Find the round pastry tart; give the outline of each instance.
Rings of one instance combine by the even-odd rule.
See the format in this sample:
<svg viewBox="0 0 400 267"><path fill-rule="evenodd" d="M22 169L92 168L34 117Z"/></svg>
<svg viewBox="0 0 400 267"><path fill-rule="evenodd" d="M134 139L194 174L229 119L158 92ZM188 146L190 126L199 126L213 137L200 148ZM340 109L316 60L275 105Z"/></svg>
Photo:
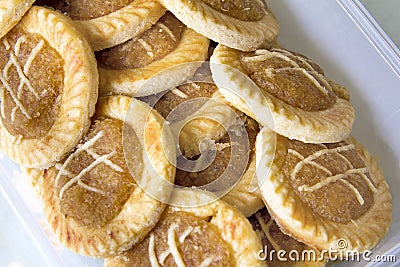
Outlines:
<svg viewBox="0 0 400 267"><path fill-rule="evenodd" d="M326 266L327 258L312 247L300 242L292 237L282 232L282 231L274 219L269 213L265 206L248 218L254 230L262 241L263 250L258 253L258 257L262 260L268 263L268 266L313 266Z"/></svg>
<svg viewBox="0 0 400 267"><path fill-rule="evenodd" d="M275 156L271 151L263 149L276 134L265 126L257 137L256 149L257 157L257 177L263 181L260 188L262 196L271 214L285 232L302 242L321 250L334 250L341 255L345 255L346 251L362 252L375 246L387 234L392 218L392 210L391 195L387 184L376 162L368 152L352 136L338 143L322 144L308 144L281 136L277 137ZM264 165L273 160L269 175L263 173Z"/></svg>
<svg viewBox="0 0 400 267"><path fill-rule="evenodd" d="M90 125L90 118L94 113L98 90L98 75L95 57L89 45L80 33L70 19L59 13L46 8L33 6L10 32L1 39L0 48L0 90L1 108L0 139L1 149L13 160L23 166L45 168L60 160L75 147Z"/></svg>
<svg viewBox="0 0 400 267"><path fill-rule="evenodd" d="M214 79L224 96L232 105L258 121L262 125L273 129L278 133L289 138L311 143L332 142L338 142L349 136L355 117L354 110L349 100L349 93L345 88L327 79L322 69L312 61L304 56L281 48L273 48L269 50L261 49L254 52L241 52L219 44L211 57L211 68ZM272 113L273 120L263 118L260 114L266 113L266 109Z"/></svg>
<svg viewBox="0 0 400 267"><path fill-rule="evenodd" d="M168 161L163 149L161 140L163 121L162 117L143 102L124 96L99 98L96 112L90 130L76 149L67 159L45 171L43 179L43 203L47 221L62 244L78 254L96 257L106 257L120 253L130 248L144 238L157 222L165 208L166 204L150 196L137 185L137 180L151 180L154 186L158 188L164 196L164 200L168 200L172 191L166 185L174 182L175 169ZM128 110L138 117L124 118ZM130 142L123 141L126 137Z"/></svg>
<svg viewBox="0 0 400 267"><path fill-rule="evenodd" d="M115 94L122 94L130 96L146 96L160 92L178 85L192 76L201 63L195 64L191 62L203 61L207 58L208 52L209 40L205 37L186 27L170 13L168 12L149 29L140 35L122 44L95 53L99 65L100 85L100 95Z"/></svg>
<svg viewBox="0 0 400 267"><path fill-rule="evenodd" d="M263 1L259 0L228 0L224 1L206 0L195 0L191 1L181 0L161 0L160 2L187 26L215 41L230 47L244 51L252 51L262 46L269 46L276 38L279 31L279 26L274 16Z"/></svg>
<svg viewBox="0 0 400 267"><path fill-rule="evenodd" d="M4 36L22 17L29 9L36 0L4 0L0 2L0 38Z"/></svg>
<svg viewBox="0 0 400 267"><path fill-rule="evenodd" d="M156 0L110 0L106 1L100 0L92 0L88 1L74 0L65 1L57 0L38 0L34 4L49 6L70 17L79 26L91 45L93 50L96 51L111 47L122 43L142 33L153 25L165 12L165 8Z"/></svg>
<svg viewBox="0 0 400 267"><path fill-rule="evenodd" d="M264 206L261 196L257 189L257 180L255 176L256 171L255 140L259 130L258 124L250 118L243 117L241 121L237 125L233 125L228 129L229 133L225 131L225 135L219 141L215 141L216 153L212 161L208 166L201 170L180 169L178 164L175 181L175 184L185 187L195 187L213 192L229 204L241 211L245 216L249 216ZM247 133L242 133L241 126L244 126ZM198 165L203 165L203 161L199 163L193 166L198 169ZM195 157L191 160L198 161L203 159ZM236 134L239 138L230 138ZM244 139L248 139L246 143Z"/></svg>
<svg viewBox="0 0 400 267"><path fill-rule="evenodd" d="M261 243L246 217L223 201L219 200L206 205L189 208L168 206L160 221L148 235L145 240L130 250L119 255L105 260L105 266L188 266L266 266L263 262L259 261L256 256L261 247ZM180 199L189 198L196 199L201 192L179 190L174 192L174 196Z"/></svg>

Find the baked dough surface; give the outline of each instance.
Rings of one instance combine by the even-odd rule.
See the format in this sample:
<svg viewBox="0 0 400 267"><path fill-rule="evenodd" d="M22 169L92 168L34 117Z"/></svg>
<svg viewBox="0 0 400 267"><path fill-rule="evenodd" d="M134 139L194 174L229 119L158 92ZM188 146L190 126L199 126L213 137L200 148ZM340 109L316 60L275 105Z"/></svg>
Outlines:
<svg viewBox="0 0 400 267"><path fill-rule="evenodd" d="M253 21L241 20L220 12L201 0L188 1L184 0L161 0L160 2L178 18L189 27L203 35L217 42L233 48L245 51L251 51L261 47L268 47L277 37L279 30L279 26L272 12L266 7L264 2L260 1L254 1L253 5L245 8L253 8L258 5L263 11L264 15L259 20ZM238 12L239 14L244 12Z"/></svg>
<svg viewBox="0 0 400 267"><path fill-rule="evenodd" d="M331 172L319 163L318 159L335 154L346 163L349 151L355 151L363 160L366 167L362 168L351 168L352 163L348 160L349 169L341 174L330 176L314 184L301 186L294 188L290 178L281 170L288 154L298 155L295 151L288 151L287 143L282 138L278 138L275 155L267 148L271 139L275 136L274 132L264 127L257 138L257 155L259 167L263 168L264 164L272 164L269 174L259 172L257 177L263 181L260 190L265 203L270 213L284 232L302 242L321 250L325 249L350 250L362 252L375 246L387 234L392 218L392 210L391 195L387 184L378 165L369 152L352 137L345 140L348 145L342 145L338 148L332 148L320 150L309 157L303 158L299 166L313 166L324 172ZM347 194L347 199L337 198L343 195L340 189L334 197L327 192L330 197L325 200L327 208L329 204L350 203L352 197L356 196L356 203L344 208L345 212L360 209L368 201L367 196L361 188L364 183L373 195L373 203L369 208L356 215L350 220L340 222L336 219L328 216L320 211L315 211L311 205L305 201L299 192L313 192L318 193L319 190L339 190L335 188L343 188L342 190L351 190ZM300 173L301 169L295 168L296 172ZM340 247L343 240L346 246ZM357 183L350 179L357 179ZM320 206L323 212L325 207Z"/></svg>
<svg viewBox="0 0 400 267"><path fill-rule="evenodd" d="M88 130L90 123L90 117L94 114L98 91L98 75L96 61L92 50L84 38L69 19L59 13L46 8L34 6L27 13L16 27L20 27L27 34L38 35L63 58L64 63L62 67L64 72L63 89L59 104L60 108L54 119L53 125L44 137L33 139L28 139L12 135L4 128L1 121L0 125L0 139L1 149L14 161L25 167L44 168L51 166L61 159L75 147L83 135ZM40 52L40 43L31 51L32 61L28 60L23 67L15 55L18 51L10 49L10 64L26 70L18 72L21 85L40 92L41 88L31 88L29 79L34 78L33 71L27 74L29 63L35 62L35 55ZM4 68L1 90L9 92ZM24 37L20 37L22 47ZM19 103L18 95L14 100Z"/></svg>
<svg viewBox="0 0 400 267"><path fill-rule="evenodd" d="M141 177L133 177L130 194L118 213L106 223L89 223L64 214L62 210L68 191L76 187L82 187L81 199L89 198L89 194L96 195L101 200L102 190L89 185L82 181L86 173L92 172L97 165L109 166L108 171L121 171L121 166L114 164L107 154L102 155L95 151L101 151L101 138L94 141L94 137L82 144L66 161L46 170L43 179L43 201L46 217L55 234L64 245L77 253L94 257L108 257L123 252L142 240L156 224L165 208L166 204L156 199L140 188L136 182L139 178L141 182L151 180L154 186L160 190L162 195L156 196L163 201L168 199L171 191L167 184L173 182L175 174L175 168L168 161L162 148L161 138L163 119L142 102L124 96L100 97L96 112L96 118L108 118L121 121L125 119L125 114L129 111L141 116L137 118L129 118L125 121L135 132L142 148L139 152L142 160L136 167L142 166L140 171ZM85 151L95 160L78 174L71 178L71 172L68 168L67 162L72 162L74 158ZM63 175L71 179L59 190ZM79 203L85 202L77 202L77 207L72 209L79 209ZM104 171L105 176L113 174ZM93 150L97 145L100 150ZM119 190L116 184L114 190ZM102 179L101 175L97 180ZM110 194L112 192L102 192Z"/></svg>
<svg viewBox="0 0 400 267"><path fill-rule="evenodd" d="M218 45L211 58L211 67L214 79L219 86L221 92L224 96L233 106L242 111L247 115L258 121L261 125L272 128L278 133L289 138L296 139L308 143L333 142L337 142L342 140L348 136L351 130L355 116L354 109L348 99L348 94L346 89L335 84L329 85L337 97L333 105L323 109L309 111L286 102L261 88L249 77L240 60L240 52L222 45ZM294 69L312 81L311 85L320 88L325 88L328 82L324 80L318 81L310 75L311 71L298 67L296 62L290 60L289 63L294 65L285 69ZM267 61L272 53L268 53L264 55L255 55L254 58L261 57L265 57ZM298 88L294 87L289 87L288 92L293 91L297 92ZM288 58L284 53L279 58ZM274 89L275 84L268 84ZM270 112L271 116L264 116ZM318 98L314 100L318 103ZM287 75L283 72L282 76Z"/></svg>

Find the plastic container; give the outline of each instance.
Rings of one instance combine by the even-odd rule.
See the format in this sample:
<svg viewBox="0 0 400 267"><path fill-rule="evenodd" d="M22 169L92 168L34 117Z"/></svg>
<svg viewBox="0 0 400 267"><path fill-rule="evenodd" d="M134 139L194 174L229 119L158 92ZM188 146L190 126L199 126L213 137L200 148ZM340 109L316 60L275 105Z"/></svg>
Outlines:
<svg viewBox="0 0 400 267"><path fill-rule="evenodd" d="M377 159L390 186L393 198L393 222L389 234L373 251L370 262L364 261L338 264L340 266L364 266L368 264L375 266L396 266L395 262L372 261L378 256L386 256L386 260L394 261L393 254L400 263L400 83L400 61L399 50L389 39L365 8L356 0L323 1L317 0L268 0L269 6L276 15L281 27L279 41L285 48L302 53L313 59L324 69L329 78L345 86L350 90L352 102L356 111L356 116L353 134ZM89 258L77 255L66 249L55 240L47 226L40 205L28 183L20 173L17 166L7 158L0 154L0 190L19 220L13 224L17 227L24 226L26 233L18 233L15 238L26 238L26 240L17 243L25 243L25 249L19 252L22 258L29 257L29 253L41 258L37 266L45 264L52 266L102 266L102 260ZM1 237L7 233L0 232L0 247L7 247L4 241L14 239ZM0 222L1 229L11 222L3 218ZM34 266L31 260L26 266ZM0 257L6 257L2 252Z"/></svg>

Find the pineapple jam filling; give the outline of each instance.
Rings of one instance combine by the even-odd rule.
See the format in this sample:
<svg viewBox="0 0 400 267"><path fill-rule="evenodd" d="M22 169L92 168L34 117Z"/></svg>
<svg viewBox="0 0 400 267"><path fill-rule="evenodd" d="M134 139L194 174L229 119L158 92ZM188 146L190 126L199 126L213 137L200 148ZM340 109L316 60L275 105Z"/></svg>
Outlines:
<svg viewBox="0 0 400 267"><path fill-rule="evenodd" d="M337 97L332 87L332 82L325 77L322 69L316 64L309 59L297 53L281 49L272 49L271 51L267 50L259 50L249 53L241 52L239 57L241 65L249 76L258 86L263 93L268 93L292 106L308 111L316 111L325 110L331 107L336 103Z"/></svg>
<svg viewBox="0 0 400 267"><path fill-rule="evenodd" d="M95 53L99 66L108 69L131 69L143 67L163 58L174 50L179 45L185 26L168 11L159 21L146 31L139 36L119 45Z"/></svg>
<svg viewBox="0 0 400 267"><path fill-rule="evenodd" d="M177 212L167 211L145 240L120 256L121 266L152 266L156 261L161 266L176 266L175 257L180 257L186 266L235 266L232 249L228 243L222 239L220 232L216 226L206 220L185 212Z"/></svg>
<svg viewBox="0 0 400 267"><path fill-rule="evenodd" d="M14 27L7 35L0 40L0 63L1 73L0 88L1 118L4 126L10 134L16 137L28 139L38 139L44 137L54 124L59 112L64 83L64 62L62 58L55 49L50 46L40 35L34 34L29 34L19 27Z"/></svg>
<svg viewBox="0 0 400 267"><path fill-rule="evenodd" d="M300 256L302 251L307 248L306 245L287 235L283 233L278 225L273 218L268 212L267 208L264 207L248 218L251 224L253 229L257 234L262 242L263 248L267 248L267 251L271 251L273 250L278 251L282 249L286 251L297 251ZM288 266L288 262L279 260L276 254L271 254L267 259L269 264L276 266ZM273 264L269 261L271 256Z"/></svg>
<svg viewBox="0 0 400 267"><path fill-rule="evenodd" d="M162 96L159 101L155 104L154 108L165 118L178 106L186 101L190 99L201 98L211 98L212 94L218 90L216 85L211 83L203 82L189 82L178 86L175 90L175 88L170 91ZM201 107L198 105L193 105L193 110L185 110L185 115L191 114L197 111Z"/></svg>
<svg viewBox="0 0 400 267"><path fill-rule="evenodd" d="M64 163L56 179L56 191L60 199L61 205L61 211L65 216L73 218L83 225L91 227L101 227L105 225L117 216L130 196L133 191L137 186L133 177L138 177L142 172L142 158L141 145L133 129L125 125L119 120L107 118L98 118L92 125L87 135L77 149ZM129 171L125 161L122 134L129 134L131 146L129 160L138 167L133 170Z"/></svg>
<svg viewBox="0 0 400 267"><path fill-rule="evenodd" d="M262 1L252 0L227 0L223 1L217 0L201 0L206 4L219 12L223 14L242 21L257 21L261 19L266 13L266 9Z"/></svg>
<svg viewBox="0 0 400 267"><path fill-rule="evenodd" d="M51 7L75 20L88 20L104 16L116 11L130 4L133 0L106 0L108 1L100 0L64 0L60 1L46 0L39 0L34 3L37 5L47 6Z"/></svg>
<svg viewBox="0 0 400 267"><path fill-rule="evenodd" d="M285 138L280 136L287 144L288 151L282 169L287 179L289 180L300 199L310 207L319 215L332 221L340 223L346 223L359 218L374 204L374 192L376 192L376 186L370 176L369 171L364 162L355 149L353 144L349 144L344 141L338 143L328 144L308 144L298 141Z"/></svg>
<svg viewBox="0 0 400 267"><path fill-rule="evenodd" d="M239 158L241 157L237 155L231 155L232 149L230 139L227 133L221 140L216 143L217 150L215 158L212 163L208 167L201 171L197 172L189 172L181 170L178 168L176 172L175 184L186 187L199 186L203 186L208 184L214 181L218 178L222 176L225 171L230 171L229 176L233 179L241 176L241 170L237 170L234 166L227 170L230 160L233 160L233 162L238 162L230 158L236 156ZM254 152L255 148L255 143L256 137L259 131L259 127L257 123L249 117L245 123L245 125L249 141L249 149ZM255 155L254 153L250 153L249 164ZM237 181L233 180L226 184L234 185Z"/></svg>

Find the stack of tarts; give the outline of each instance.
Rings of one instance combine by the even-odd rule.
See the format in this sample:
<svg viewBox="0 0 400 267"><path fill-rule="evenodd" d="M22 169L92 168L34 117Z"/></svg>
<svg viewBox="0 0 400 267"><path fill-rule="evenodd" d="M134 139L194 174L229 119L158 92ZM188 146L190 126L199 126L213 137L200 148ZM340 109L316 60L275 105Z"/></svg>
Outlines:
<svg viewBox="0 0 400 267"><path fill-rule="evenodd" d="M271 10L261 0L179 0L87 1L12 1L0 7L0 96L1 102L0 145L5 154L20 165L29 178L42 201L47 221L62 244L78 254L105 259L104 266L324 266L330 259L341 258L349 251L359 253L373 248L384 238L391 224L392 203L389 188L375 160L350 133L355 117L348 89L327 78L320 66L305 56L282 47L276 42L279 26Z"/></svg>

